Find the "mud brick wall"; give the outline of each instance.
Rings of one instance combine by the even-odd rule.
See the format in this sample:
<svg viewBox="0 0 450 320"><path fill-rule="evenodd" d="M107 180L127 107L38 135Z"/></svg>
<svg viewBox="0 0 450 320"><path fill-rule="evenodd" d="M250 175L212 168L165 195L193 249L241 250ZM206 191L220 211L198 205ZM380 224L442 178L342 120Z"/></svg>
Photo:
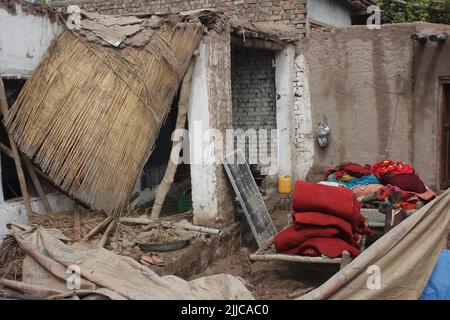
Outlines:
<svg viewBox="0 0 450 320"><path fill-rule="evenodd" d="M153 12L168 13L173 13L204 8L214 8L224 11L228 16L254 22L277 22L290 25L295 25L299 32L299 36L305 35L306 30L305 26L306 20L306 0L281 0L277 1L267 0L193 0L186 1L173 0L75 0L72 4L77 4L82 8L89 11L98 11L99 13L110 14L141 13Z"/></svg>

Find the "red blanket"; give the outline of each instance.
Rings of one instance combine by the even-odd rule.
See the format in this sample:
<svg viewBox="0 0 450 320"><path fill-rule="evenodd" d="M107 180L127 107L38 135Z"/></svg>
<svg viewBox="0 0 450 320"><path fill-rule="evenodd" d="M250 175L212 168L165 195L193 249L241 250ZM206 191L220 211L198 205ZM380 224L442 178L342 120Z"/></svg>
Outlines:
<svg viewBox="0 0 450 320"><path fill-rule="evenodd" d="M351 224L343 219L326 214L314 212L308 212L296 213L292 213L294 220L294 227L296 230L319 226L320 227L331 227L336 228L340 231L341 235L344 239L350 243L354 244L353 240L358 240L359 236L353 233Z"/></svg>
<svg viewBox="0 0 450 320"><path fill-rule="evenodd" d="M323 237L323 238L330 237L334 237L340 235L340 230L336 228L332 227L312 227L307 229L303 229L297 230L292 226L282 231L276 235L273 241L277 253L284 253L290 250L297 248L300 244L308 239L312 238Z"/></svg>
<svg viewBox="0 0 450 320"><path fill-rule="evenodd" d="M384 160L371 166L371 171L381 180L384 175L391 174L413 174L415 170L412 166L406 163L400 161Z"/></svg>
<svg viewBox="0 0 450 320"><path fill-rule="evenodd" d="M295 248L284 252L287 254L302 255L313 256L318 257L316 256L324 255L331 258L336 258L341 257L343 252L348 251L350 255L354 257L360 255L360 250L354 247L342 240L337 238L313 238L305 241Z"/></svg>
<svg viewBox="0 0 450 320"><path fill-rule="evenodd" d="M293 197L293 207L296 212L300 212L311 211L320 212L335 216L350 222L354 231L361 234L369 234L369 229L365 223L366 219L360 213L360 204L349 189L333 187L320 184L301 181L296 181Z"/></svg>

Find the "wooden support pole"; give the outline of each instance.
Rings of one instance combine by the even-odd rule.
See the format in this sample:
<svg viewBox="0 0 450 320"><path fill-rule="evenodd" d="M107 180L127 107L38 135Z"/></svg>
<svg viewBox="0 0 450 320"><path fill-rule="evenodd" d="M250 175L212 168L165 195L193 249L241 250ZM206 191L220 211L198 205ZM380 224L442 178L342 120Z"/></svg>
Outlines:
<svg viewBox="0 0 450 320"><path fill-rule="evenodd" d="M15 143L11 136L9 134L8 130L6 130L9 138L12 153L15 163L21 191L24 201L28 216L31 216L33 213L31 205L30 199L27 188L25 177L23 170L19 153ZM7 115L8 111L7 99L3 81L0 76L0 110L4 117Z"/></svg>
<svg viewBox="0 0 450 320"><path fill-rule="evenodd" d="M113 219L113 217L109 216L108 217L91 230L91 231L82 239L87 241L91 239L100 232L108 225L110 224Z"/></svg>
<svg viewBox="0 0 450 320"><path fill-rule="evenodd" d="M283 50L286 47L281 44L273 41L251 38L244 39L241 37L231 36L231 44L237 46L249 48L260 49L264 50L277 51Z"/></svg>
<svg viewBox="0 0 450 320"><path fill-rule="evenodd" d="M40 177L46 181L56 189L62 193L64 194L75 202L77 200L75 200L68 194L58 186L52 182L50 178L43 172L30 161L31 164L34 170ZM14 159L11 149L9 148L5 145L0 142L0 152L3 152L8 156L13 159ZM79 204L85 208L89 210L89 206L87 204L80 202L76 202Z"/></svg>
<svg viewBox="0 0 450 320"><path fill-rule="evenodd" d="M9 157L13 159L14 159L14 157L10 148L9 148L5 145L2 143L0 143L0 152L3 152L4 153Z"/></svg>
<svg viewBox="0 0 450 320"><path fill-rule="evenodd" d="M80 241L81 237L81 223L80 210L79 205L75 203L74 208L74 235L73 237L74 241Z"/></svg>
<svg viewBox="0 0 450 320"><path fill-rule="evenodd" d="M98 247L104 247L106 244L110 236L117 224L117 220L118 219L114 218L113 219L109 224L102 237L98 245Z"/></svg>
<svg viewBox="0 0 450 320"><path fill-rule="evenodd" d="M164 202L171 185L173 183L180 156L182 142L174 142L171 150L171 154L165 174L162 181L158 186L156 191L154 204L152 208L151 219L158 219ZM186 123L188 105L190 88L191 88L192 78L195 62L195 58L193 58L190 63L182 82L178 107L178 112L175 130L184 128Z"/></svg>
<svg viewBox="0 0 450 320"><path fill-rule="evenodd" d="M340 269L342 269L346 266L351 262L351 257L349 252L348 251L344 251L342 254L341 262L340 265Z"/></svg>
<svg viewBox="0 0 450 320"><path fill-rule="evenodd" d="M46 213L51 213L52 211L46 195L43 188L41 183L31 162L26 156L22 155L22 160L26 167L28 172L39 195L44 206L45 212Z"/></svg>

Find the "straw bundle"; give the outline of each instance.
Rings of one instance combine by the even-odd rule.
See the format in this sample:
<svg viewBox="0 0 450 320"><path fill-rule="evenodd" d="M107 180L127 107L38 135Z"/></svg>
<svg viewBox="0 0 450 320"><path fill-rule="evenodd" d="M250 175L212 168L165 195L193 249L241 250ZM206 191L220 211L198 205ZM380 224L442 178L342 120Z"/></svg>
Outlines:
<svg viewBox="0 0 450 320"><path fill-rule="evenodd" d="M120 49L103 46L96 42L90 42L79 35L66 30L59 37L27 82L17 100L5 118L5 123L21 151L30 157L50 178L53 182L72 197L96 210L103 210L109 214L121 212L126 205L138 176L150 154L156 138L196 47L200 41L203 29L199 23L180 22L165 26L163 31L152 32L152 38L144 48L127 47Z"/></svg>

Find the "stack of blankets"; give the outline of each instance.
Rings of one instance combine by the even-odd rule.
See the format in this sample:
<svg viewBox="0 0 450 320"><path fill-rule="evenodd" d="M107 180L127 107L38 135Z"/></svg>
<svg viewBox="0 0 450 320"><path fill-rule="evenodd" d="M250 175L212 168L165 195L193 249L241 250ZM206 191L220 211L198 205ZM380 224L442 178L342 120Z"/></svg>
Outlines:
<svg viewBox="0 0 450 320"><path fill-rule="evenodd" d="M324 184L339 186L350 189L358 200L362 203L363 207L372 208L378 208L378 206L386 201L392 192L397 191L401 192L402 196L402 205L405 210L410 210L415 209L435 198L435 193L424 184L411 165L400 161L384 160L375 164L362 166L358 164L349 162L343 163L334 168L327 170L326 174L327 178Z"/></svg>
<svg viewBox="0 0 450 320"><path fill-rule="evenodd" d="M370 232L365 219L360 213L360 204L355 198L351 190L303 181L296 181L293 196L293 224L277 234L274 239L274 243L277 253L300 255L315 257L322 256L333 258L340 257L344 251L348 251L353 257L360 255L358 242L361 236Z"/></svg>

